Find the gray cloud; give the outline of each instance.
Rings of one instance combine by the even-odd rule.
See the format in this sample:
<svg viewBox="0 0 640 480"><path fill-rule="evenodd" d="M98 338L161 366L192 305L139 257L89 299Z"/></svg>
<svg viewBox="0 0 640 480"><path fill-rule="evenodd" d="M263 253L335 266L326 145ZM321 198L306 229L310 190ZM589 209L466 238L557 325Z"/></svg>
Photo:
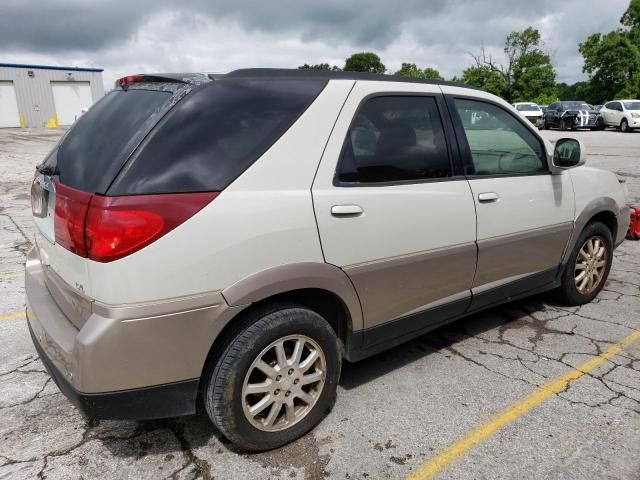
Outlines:
<svg viewBox="0 0 640 480"><path fill-rule="evenodd" d="M71 61L104 65L108 72L129 65L156 68L160 70L215 67L229 69L255 65L290 66L327 61L341 64L346 55L355 51L372 50L379 52L387 66L394 69L403 61L435 66L448 76L460 73L469 63L468 52L475 52L483 45L499 56L507 33L532 25L541 30L547 47L552 53L560 79L572 81L581 77L582 62L576 45L595 31L608 31L616 27L629 0L564 0L478 0L474 1L454 0L358 1L330 0L315 2L284 0L276 3L256 0L211 1L205 0L116 0L89 3L79 0L53 0L46 2L31 0L4 0L0 9L0 59L7 56L15 60L32 58L58 64ZM207 45L216 56L207 57Z"/></svg>

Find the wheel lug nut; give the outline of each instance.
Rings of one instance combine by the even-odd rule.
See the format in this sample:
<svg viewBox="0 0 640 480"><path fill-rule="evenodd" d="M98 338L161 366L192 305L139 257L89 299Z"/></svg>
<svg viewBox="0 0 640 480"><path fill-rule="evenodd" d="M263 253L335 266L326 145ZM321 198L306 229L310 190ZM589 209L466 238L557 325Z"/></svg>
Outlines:
<svg viewBox="0 0 640 480"><path fill-rule="evenodd" d="M276 380L276 381L280 381L282 378L282 376L281 375L277 375Z"/></svg>
<svg viewBox="0 0 640 480"><path fill-rule="evenodd" d="M292 392L288 391L285 393L285 397L289 397L291 393Z"/></svg>
<svg viewBox="0 0 640 480"><path fill-rule="evenodd" d="M299 383L299 379L295 379L293 383L296 385Z"/></svg>
<svg viewBox="0 0 640 480"><path fill-rule="evenodd" d="M279 395L280 391L281 390L277 389L274 391L274 395Z"/></svg>
<svg viewBox="0 0 640 480"><path fill-rule="evenodd" d="M292 375L294 372L294 370L293 369L289 369L288 374L288 375Z"/></svg>

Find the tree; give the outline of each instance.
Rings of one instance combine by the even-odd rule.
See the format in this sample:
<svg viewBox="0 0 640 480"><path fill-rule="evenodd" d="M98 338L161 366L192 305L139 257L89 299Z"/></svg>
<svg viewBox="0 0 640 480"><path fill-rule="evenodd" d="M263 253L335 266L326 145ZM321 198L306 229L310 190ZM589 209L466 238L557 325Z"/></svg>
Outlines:
<svg viewBox="0 0 640 480"><path fill-rule="evenodd" d="M505 96L506 88L506 82L501 72L497 69L489 65L484 65L476 63L476 65L469 67L463 71L463 75L460 81L474 87L482 89L490 93L503 97Z"/></svg>
<svg viewBox="0 0 640 480"><path fill-rule="evenodd" d="M550 55L544 51L540 34L537 29L529 27L520 32L512 32L507 36L504 51L506 62L500 62L487 52L483 46L479 54L471 54L475 64L463 72L463 80L477 87L471 82L482 83L480 87L499 95L511 103L519 101L545 101L556 96L555 85L555 70L551 62Z"/></svg>
<svg viewBox="0 0 640 480"><path fill-rule="evenodd" d="M310 65L305 63L304 65L298 67L298 69L309 70L315 70L336 71L340 71L343 70L339 67L334 65L335 66L331 66L327 63L325 63Z"/></svg>
<svg viewBox="0 0 640 480"><path fill-rule="evenodd" d="M357 53L346 59L344 69L346 71L364 72L381 74L385 73L386 69L379 56L372 52L363 52L361 53Z"/></svg>
<svg viewBox="0 0 640 480"><path fill-rule="evenodd" d="M429 79L444 80L444 79L437 70L432 68L428 67L424 69L419 69L416 64L410 63L402 63L400 70L396 71L395 75L410 77L415 78Z"/></svg>
<svg viewBox="0 0 640 480"><path fill-rule="evenodd" d="M594 102L600 103L615 98L640 96L640 81L638 77L640 73L640 0L632 0L621 18L622 28L604 34L598 33L589 36L584 42L579 45L579 50L584 59L583 72L589 73L589 81L588 90Z"/></svg>

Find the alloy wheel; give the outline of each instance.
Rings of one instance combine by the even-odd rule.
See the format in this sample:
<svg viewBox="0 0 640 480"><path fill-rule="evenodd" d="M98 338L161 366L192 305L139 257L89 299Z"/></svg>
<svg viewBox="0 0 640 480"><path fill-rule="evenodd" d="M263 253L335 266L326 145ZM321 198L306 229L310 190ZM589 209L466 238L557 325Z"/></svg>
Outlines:
<svg viewBox="0 0 640 480"><path fill-rule="evenodd" d="M578 253L574 271L574 279L576 288L578 292L584 295L588 295L598 288L604 277L608 260L608 255L605 240L599 236L592 236L585 241Z"/></svg>
<svg viewBox="0 0 640 480"><path fill-rule="evenodd" d="M242 390L242 403L243 411L248 421L259 430L271 432L284 430L294 425L304 418L315 406L325 386L326 372L326 361L324 352L315 341L305 335L290 335L274 341L261 352L252 363L245 377Z"/></svg>

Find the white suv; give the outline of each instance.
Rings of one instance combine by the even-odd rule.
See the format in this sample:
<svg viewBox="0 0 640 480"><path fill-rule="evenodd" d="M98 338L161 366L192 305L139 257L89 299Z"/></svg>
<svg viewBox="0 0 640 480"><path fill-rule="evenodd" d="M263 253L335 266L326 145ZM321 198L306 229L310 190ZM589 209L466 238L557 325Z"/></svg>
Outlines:
<svg viewBox="0 0 640 480"><path fill-rule="evenodd" d="M320 421L335 402L342 358L354 362L482 309L555 288L565 302L575 305L592 300L606 282L614 248L623 241L629 218L622 189L614 174L583 166L586 152L578 140L562 139L554 147L540 137L533 125L503 100L487 93L453 83L361 74L258 69L237 71L223 76L185 75L136 75L120 79L114 89L80 118L38 168L32 188L32 205L37 234L26 264L27 316L34 343L54 380L79 410L91 417L141 419L193 414L200 398L218 430L244 449L263 450L280 446L304 434Z"/></svg>
<svg viewBox="0 0 640 480"><path fill-rule="evenodd" d="M606 103L601 109L600 113L605 126L611 126L618 127L623 132L629 132L640 127L640 100L617 100Z"/></svg>

